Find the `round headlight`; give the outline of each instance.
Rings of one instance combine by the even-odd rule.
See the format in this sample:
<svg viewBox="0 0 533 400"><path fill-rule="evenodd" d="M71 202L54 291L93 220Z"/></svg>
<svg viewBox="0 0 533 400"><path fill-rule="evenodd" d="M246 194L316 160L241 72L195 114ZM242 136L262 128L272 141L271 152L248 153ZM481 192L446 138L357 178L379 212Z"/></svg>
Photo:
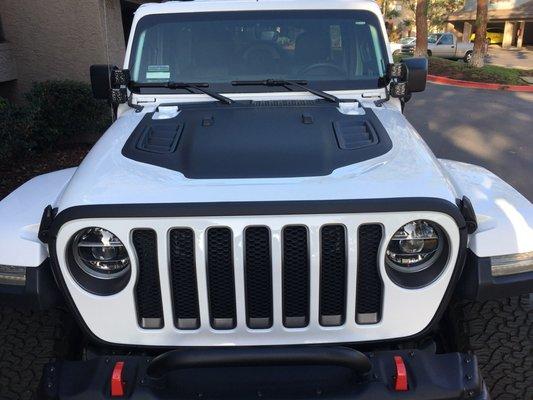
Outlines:
<svg viewBox="0 0 533 400"><path fill-rule="evenodd" d="M423 220L418 220L407 223L394 234L388 246L386 253L386 261L388 266L397 271L404 273L415 273L426 269L433 265L438 258L442 251L445 239L441 229L435 224L429 221Z"/></svg>
<svg viewBox="0 0 533 400"><path fill-rule="evenodd" d="M84 272L93 277L103 279L114 279L120 277L128 271L130 266L130 258L124 245L113 233L101 228L93 227L82 230L76 234L72 243L72 253L75 262Z"/></svg>

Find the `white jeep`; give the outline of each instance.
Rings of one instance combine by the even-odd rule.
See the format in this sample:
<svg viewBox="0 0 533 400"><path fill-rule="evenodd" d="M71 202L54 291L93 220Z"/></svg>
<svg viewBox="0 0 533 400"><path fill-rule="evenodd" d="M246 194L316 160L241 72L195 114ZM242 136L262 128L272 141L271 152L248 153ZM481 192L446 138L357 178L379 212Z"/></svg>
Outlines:
<svg viewBox="0 0 533 400"><path fill-rule="evenodd" d="M0 202L0 343L0 398L89 399L454 399L529 398L532 392L530 294L533 290L533 208L530 202L498 177L480 167L436 158L401 112L412 93L426 88L427 60L414 58L394 65L379 6L371 0L196 0L144 5L136 13L123 67L92 66L94 96L111 100L118 118L78 168L38 176Z"/></svg>

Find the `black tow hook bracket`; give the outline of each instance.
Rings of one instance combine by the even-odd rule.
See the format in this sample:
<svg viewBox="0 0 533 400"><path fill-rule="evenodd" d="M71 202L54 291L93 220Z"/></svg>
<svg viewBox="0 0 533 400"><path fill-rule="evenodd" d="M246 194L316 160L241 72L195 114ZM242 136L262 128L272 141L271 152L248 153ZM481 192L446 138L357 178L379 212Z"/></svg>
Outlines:
<svg viewBox="0 0 533 400"><path fill-rule="evenodd" d="M49 204L45 209L42 216L39 230L38 237L43 243L47 244L50 238L49 235L52 224L57 214L58 208L53 208Z"/></svg>
<svg viewBox="0 0 533 400"><path fill-rule="evenodd" d="M465 196L460 200L458 200L458 204L460 211L463 216L465 220L468 234L472 234L477 230L478 226L476 215L472 204L469 198Z"/></svg>

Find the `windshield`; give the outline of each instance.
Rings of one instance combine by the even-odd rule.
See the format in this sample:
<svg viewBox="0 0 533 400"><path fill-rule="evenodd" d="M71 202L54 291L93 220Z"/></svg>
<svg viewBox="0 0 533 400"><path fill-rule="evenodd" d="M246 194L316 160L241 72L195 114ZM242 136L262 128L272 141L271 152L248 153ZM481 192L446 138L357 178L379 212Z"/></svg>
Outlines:
<svg viewBox="0 0 533 400"><path fill-rule="evenodd" d="M150 15L142 18L138 23L133 41L129 67L133 81L139 83L183 82L202 82L217 90L231 90L231 81L265 79L304 80L319 90L377 88L382 86L388 60L378 18L372 13L365 11L310 11L256 12L247 12ZM162 88L142 88L142 92L164 92L169 90ZM241 88L245 91L258 91L256 88ZM284 90L278 87L268 90Z"/></svg>
<svg viewBox="0 0 533 400"><path fill-rule="evenodd" d="M428 36L428 43L435 44L439 40L442 35L443 34L432 34Z"/></svg>
<svg viewBox="0 0 533 400"><path fill-rule="evenodd" d="M404 38L400 40L400 44L409 44L414 41L414 39L410 37L406 37L408 38Z"/></svg>

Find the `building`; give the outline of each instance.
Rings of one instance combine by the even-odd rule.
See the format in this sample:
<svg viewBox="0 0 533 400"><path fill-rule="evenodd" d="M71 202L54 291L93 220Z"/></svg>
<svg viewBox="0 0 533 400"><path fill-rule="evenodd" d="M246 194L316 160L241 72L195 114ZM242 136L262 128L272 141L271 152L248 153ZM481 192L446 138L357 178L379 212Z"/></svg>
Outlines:
<svg viewBox="0 0 533 400"><path fill-rule="evenodd" d="M69 79L89 82L89 66L93 64L121 64L125 49L125 39L130 28L134 10L145 0L0 0L0 96L15 100L21 99L24 93L29 90L33 82L58 79Z"/></svg>
<svg viewBox="0 0 533 400"><path fill-rule="evenodd" d="M499 29L503 34L502 47L507 48L514 47L521 48L527 45L533 45L533 0L490 0L489 7L489 28ZM460 10L449 15L448 19L449 25L449 29L453 31L465 41L469 41L473 31L473 27L476 17L476 0L467 0L464 7Z"/></svg>

